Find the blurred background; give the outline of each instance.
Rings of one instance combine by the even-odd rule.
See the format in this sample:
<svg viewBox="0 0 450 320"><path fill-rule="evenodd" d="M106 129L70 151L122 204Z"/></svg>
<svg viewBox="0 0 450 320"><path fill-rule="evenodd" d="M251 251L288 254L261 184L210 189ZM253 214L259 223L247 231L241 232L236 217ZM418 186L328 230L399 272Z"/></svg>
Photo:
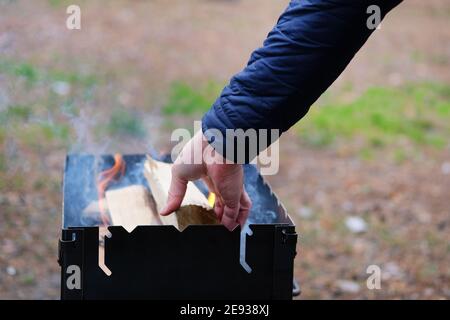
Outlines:
<svg viewBox="0 0 450 320"><path fill-rule="evenodd" d="M231 76L245 65L252 50L260 45L287 4L288 0L84 0L75 1L81 8L81 30L68 30L66 9L74 0L0 0L0 298L59 299L60 270L57 261L57 243L61 230L61 182L66 153L147 152L151 147L163 152L170 150L170 132L177 127L192 128L192 120L199 120ZM300 235L294 274L303 287L300 299L327 298L389 299L393 298L426 299L450 297L450 2L445 0L407 0L391 13L338 80L320 99L305 118L280 139L280 173L267 178L295 221ZM368 290L366 268L374 264L380 266L382 273L381 290Z"/></svg>

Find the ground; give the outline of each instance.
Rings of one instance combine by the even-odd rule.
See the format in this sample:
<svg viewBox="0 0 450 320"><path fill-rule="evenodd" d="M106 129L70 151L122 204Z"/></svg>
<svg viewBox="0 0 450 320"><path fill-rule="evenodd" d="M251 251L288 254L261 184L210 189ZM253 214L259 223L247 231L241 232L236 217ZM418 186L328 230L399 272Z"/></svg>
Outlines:
<svg viewBox="0 0 450 320"><path fill-rule="evenodd" d="M244 66L252 50L260 45L288 1L268 0L180 0L128 1L78 1L82 11L82 30L68 31L65 26L67 0L15 1L9 0L0 3L0 298L55 299L59 297L59 268L56 261L61 224L61 187L64 159L66 152L145 152L151 147L163 151L170 150L170 131L180 125L192 127L192 121L198 119L231 76ZM444 0L408 0L392 12L343 74L314 106L308 116L280 139L280 173L267 178L297 225L299 236L298 253L295 263L295 276L302 285L301 299L322 298L426 298L450 298L450 117L450 4ZM381 290L369 290L366 286L367 268L376 264L382 271Z"/></svg>

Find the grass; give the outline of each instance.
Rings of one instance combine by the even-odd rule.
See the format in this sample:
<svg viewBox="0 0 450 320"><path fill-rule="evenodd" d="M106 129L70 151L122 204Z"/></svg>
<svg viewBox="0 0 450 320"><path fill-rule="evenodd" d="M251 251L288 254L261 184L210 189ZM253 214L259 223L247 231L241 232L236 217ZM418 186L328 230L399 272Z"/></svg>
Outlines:
<svg viewBox="0 0 450 320"><path fill-rule="evenodd" d="M2 152L3 148L4 148L3 146L6 140L6 133L4 127L1 127L0 125L0 173L1 173L7 170L6 158ZM0 175L0 180L2 180L1 177Z"/></svg>
<svg viewBox="0 0 450 320"><path fill-rule="evenodd" d="M39 123L30 123L20 128L15 127L17 132L15 136L21 144L34 149L35 150L44 150L53 147L53 143L57 143L59 145L66 145L69 141L71 132L70 127L66 124L61 124L45 122L41 122Z"/></svg>
<svg viewBox="0 0 450 320"><path fill-rule="evenodd" d="M25 63L24 63L13 66L12 70L15 75L18 76L25 78L28 84L32 84L36 82L38 77L38 75L36 70L31 64Z"/></svg>
<svg viewBox="0 0 450 320"><path fill-rule="evenodd" d="M197 88L183 82L176 82L172 84L169 93L168 102L164 105L162 110L165 115L175 115L175 114L191 116L201 114L207 111L211 106L219 94L223 86L217 83L210 81L204 86Z"/></svg>
<svg viewBox="0 0 450 320"><path fill-rule="evenodd" d="M26 185L27 181L27 177L21 173L17 173L11 174L11 172L6 172L1 176L0 183L0 192L12 192L23 191Z"/></svg>
<svg viewBox="0 0 450 320"><path fill-rule="evenodd" d="M134 114L126 111L122 109L118 109L112 112L108 126L108 132L113 135L122 135L136 137L141 137L145 135L145 130L142 121Z"/></svg>
<svg viewBox="0 0 450 320"><path fill-rule="evenodd" d="M447 144L450 131L450 86L436 83L409 84L399 88L372 87L351 103L332 103L328 98L326 106L313 106L308 115L293 128L300 138L313 146L326 147L339 140L357 140L362 142L359 153L364 159L371 159L374 155L374 150L406 140L418 145L424 145L442 148ZM28 62L0 59L0 72L14 78L22 78L27 86L38 85L51 88L51 84L59 81L69 83L75 92L64 98L54 96L51 91L47 92L48 99L41 101L39 105L48 106L60 106L56 109L47 111L76 115L80 94L92 95L99 80L96 76L58 70L39 68ZM173 121L175 116L187 117L199 117L210 108L219 94L223 86L216 82L211 81L203 85L196 86L183 82L176 82L171 85L166 103L162 109L167 121ZM17 103L9 106L0 113L0 125L5 128L7 124L13 124L12 128L19 129L21 124L30 124L22 130L28 134L35 132L35 136L26 139L32 146L37 142L35 137L50 140L69 141L71 132L68 124L49 124L41 123L37 125L31 122L39 113L34 103ZM135 114L122 109L113 110L106 126L106 133L117 136L122 135L134 137L141 137L145 135L145 130L141 119ZM395 161L401 162L408 156L400 149L395 155ZM352 91L353 87L349 83L343 91Z"/></svg>
<svg viewBox="0 0 450 320"><path fill-rule="evenodd" d="M28 273L30 274L26 274L22 276L21 276L20 280L22 284L27 286L34 285L36 282L36 278L33 273Z"/></svg>
<svg viewBox="0 0 450 320"><path fill-rule="evenodd" d="M95 76L90 74L86 75L84 75L74 72L65 72L58 70L51 70L47 75L48 78L53 80L54 81L61 81L66 82L72 84L76 84L85 87L91 87L95 85L98 81L98 80Z"/></svg>
<svg viewBox="0 0 450 320"><path fill-rule="evenodd" d="M11 105L13 106L9 106L6 110L0 112L0 125L5 125L9 122L12 121L16 121L25 122L29 119L32 114L32 110L29 106L19 105Z"/></svg>
<svg viewBox="0 0 450 320"><path fill-rule="evenodd" d="M367 147L378 148L402 139L406 139L420 145L429 145L440 148L446 145L450 131L450 87L443 84L423 83L421 84L408 85L398 89L378 87L370 88L361 96L352 103L328 105L320 107L314 106L306 117L294 127L296 131L302 139L314 146L325 146L329 145L338 139L362 139Z"/></svg>
<svg viewBox="0 0 450 320"><path fill-rule="evenodd" d="M448 137L450 133L450 86L436 83L420 83L408 85L398 88L372 87L351 103L329 103L325 106L313 106L307 116L294 127L301 139L313 146L326 147L341 139L348 140L358 140L363 142L360 153L363 158L369 159L373 157L373 150L382 148L387 145L394 144L406 140L418 145L426 145L438 148L444 147L448 142ZM171 85L168 100L162 110L166 116L198 116L207 111L220 93L222 86L213 82L201 87L195 87L183 82L177 82ZM402 150L395 154L395 160L401 162L406 157ZM352 87L346 87L345 91L351 91Z"/></svg>
<svg viewBox="0 0 450 320"><path fill-rule="evenodd" d="M33 85L38 81L39 77L39 72L32 64L25 62L18 62L10 60L2 59L0 61L0 73L4 73L8 75L13 76L19 77L25 79L27 85Z"/></svg>
<svg viewBox="0 0 450 320"><path fill-rule="evenodd" d="M72 130L69 118L77 115L78 106L92 99L96 86L99 82L99 76L91 74L85 74L74 71L43 67L35 65L29 61L22 61L9 58L0 58L0 74L15 83L14 91L23 92L20 96L0 110L0 132L4 139L11 139L22 145L37 149L57 144L62 147L68 146L71 139ZM69 88L69 92L59 94L53 87L60 84L65 85Z"/></svg>
<svg viewBox="0 0 450 320"><path fill-rule="evenodd" d="M6 160L3 154L0 154L0 173L6 171L7 169Z"/></svg>
<svg viewBox="0 0 450 320"><path fill-rule="evenodd" d="M98 81L97 76L90 74L85 75L76 72L64 71L52 69L45 69L34 66L32 63L28 62L17 61L10 59L0 59L0 74L4 73L8 75L23 78L29 86L34 85L39 82L48 82L50 83L58 81L63 81L73 85L77 85L81 87L88 88L94 86Z"/></svg>
<svg viewBox="0 0 450 320"><path fill-rule="evenodd" d="M73 1L67 0L48 0L48 2L50 6L55 8L66 7L72 4L77 4L81 6L80 2L82 3L85 1L78 1L74 3Z"/></svg>

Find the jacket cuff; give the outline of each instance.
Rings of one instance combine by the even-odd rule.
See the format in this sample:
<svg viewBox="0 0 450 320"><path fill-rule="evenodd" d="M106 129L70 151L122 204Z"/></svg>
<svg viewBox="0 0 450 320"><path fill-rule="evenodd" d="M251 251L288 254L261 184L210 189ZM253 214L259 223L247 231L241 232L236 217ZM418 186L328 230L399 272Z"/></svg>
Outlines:
<svg viewBox="0 0 450 320"><path fill-rule="evenodd" d="M220 97L210 110L202 117L202 131L204 136L210 145L221 155L226 159L228 163L246 164L252 162L257 155L279 138L279 130L275 129L261 129L257 130L253 128L242 128L238 125L234 124L230 119L233 115L225 113L220 103Z"/></svg>

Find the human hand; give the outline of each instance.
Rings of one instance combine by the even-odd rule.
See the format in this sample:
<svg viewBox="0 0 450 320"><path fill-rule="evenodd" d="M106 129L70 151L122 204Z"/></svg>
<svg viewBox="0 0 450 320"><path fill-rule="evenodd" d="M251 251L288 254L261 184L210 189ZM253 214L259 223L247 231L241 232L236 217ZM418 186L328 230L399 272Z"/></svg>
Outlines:
<svg viewBox="0 0 450 320"><path fill-rule="evenodd" d="M169 191L167 204L165 208L161 210L160 214L166 216L179 209L185 195L188 182L193 180L202 179L206 184L210 192L214 192L216 196L216 201L214 206L214 210L220 222L232 231L238 224L242 227L247 219L251 205L251 201L243 185L243 169L241 164L226 163L225 159L211 147L201 131L199 131L184 147L174 163L172 170L172 179Z"/></svg>

